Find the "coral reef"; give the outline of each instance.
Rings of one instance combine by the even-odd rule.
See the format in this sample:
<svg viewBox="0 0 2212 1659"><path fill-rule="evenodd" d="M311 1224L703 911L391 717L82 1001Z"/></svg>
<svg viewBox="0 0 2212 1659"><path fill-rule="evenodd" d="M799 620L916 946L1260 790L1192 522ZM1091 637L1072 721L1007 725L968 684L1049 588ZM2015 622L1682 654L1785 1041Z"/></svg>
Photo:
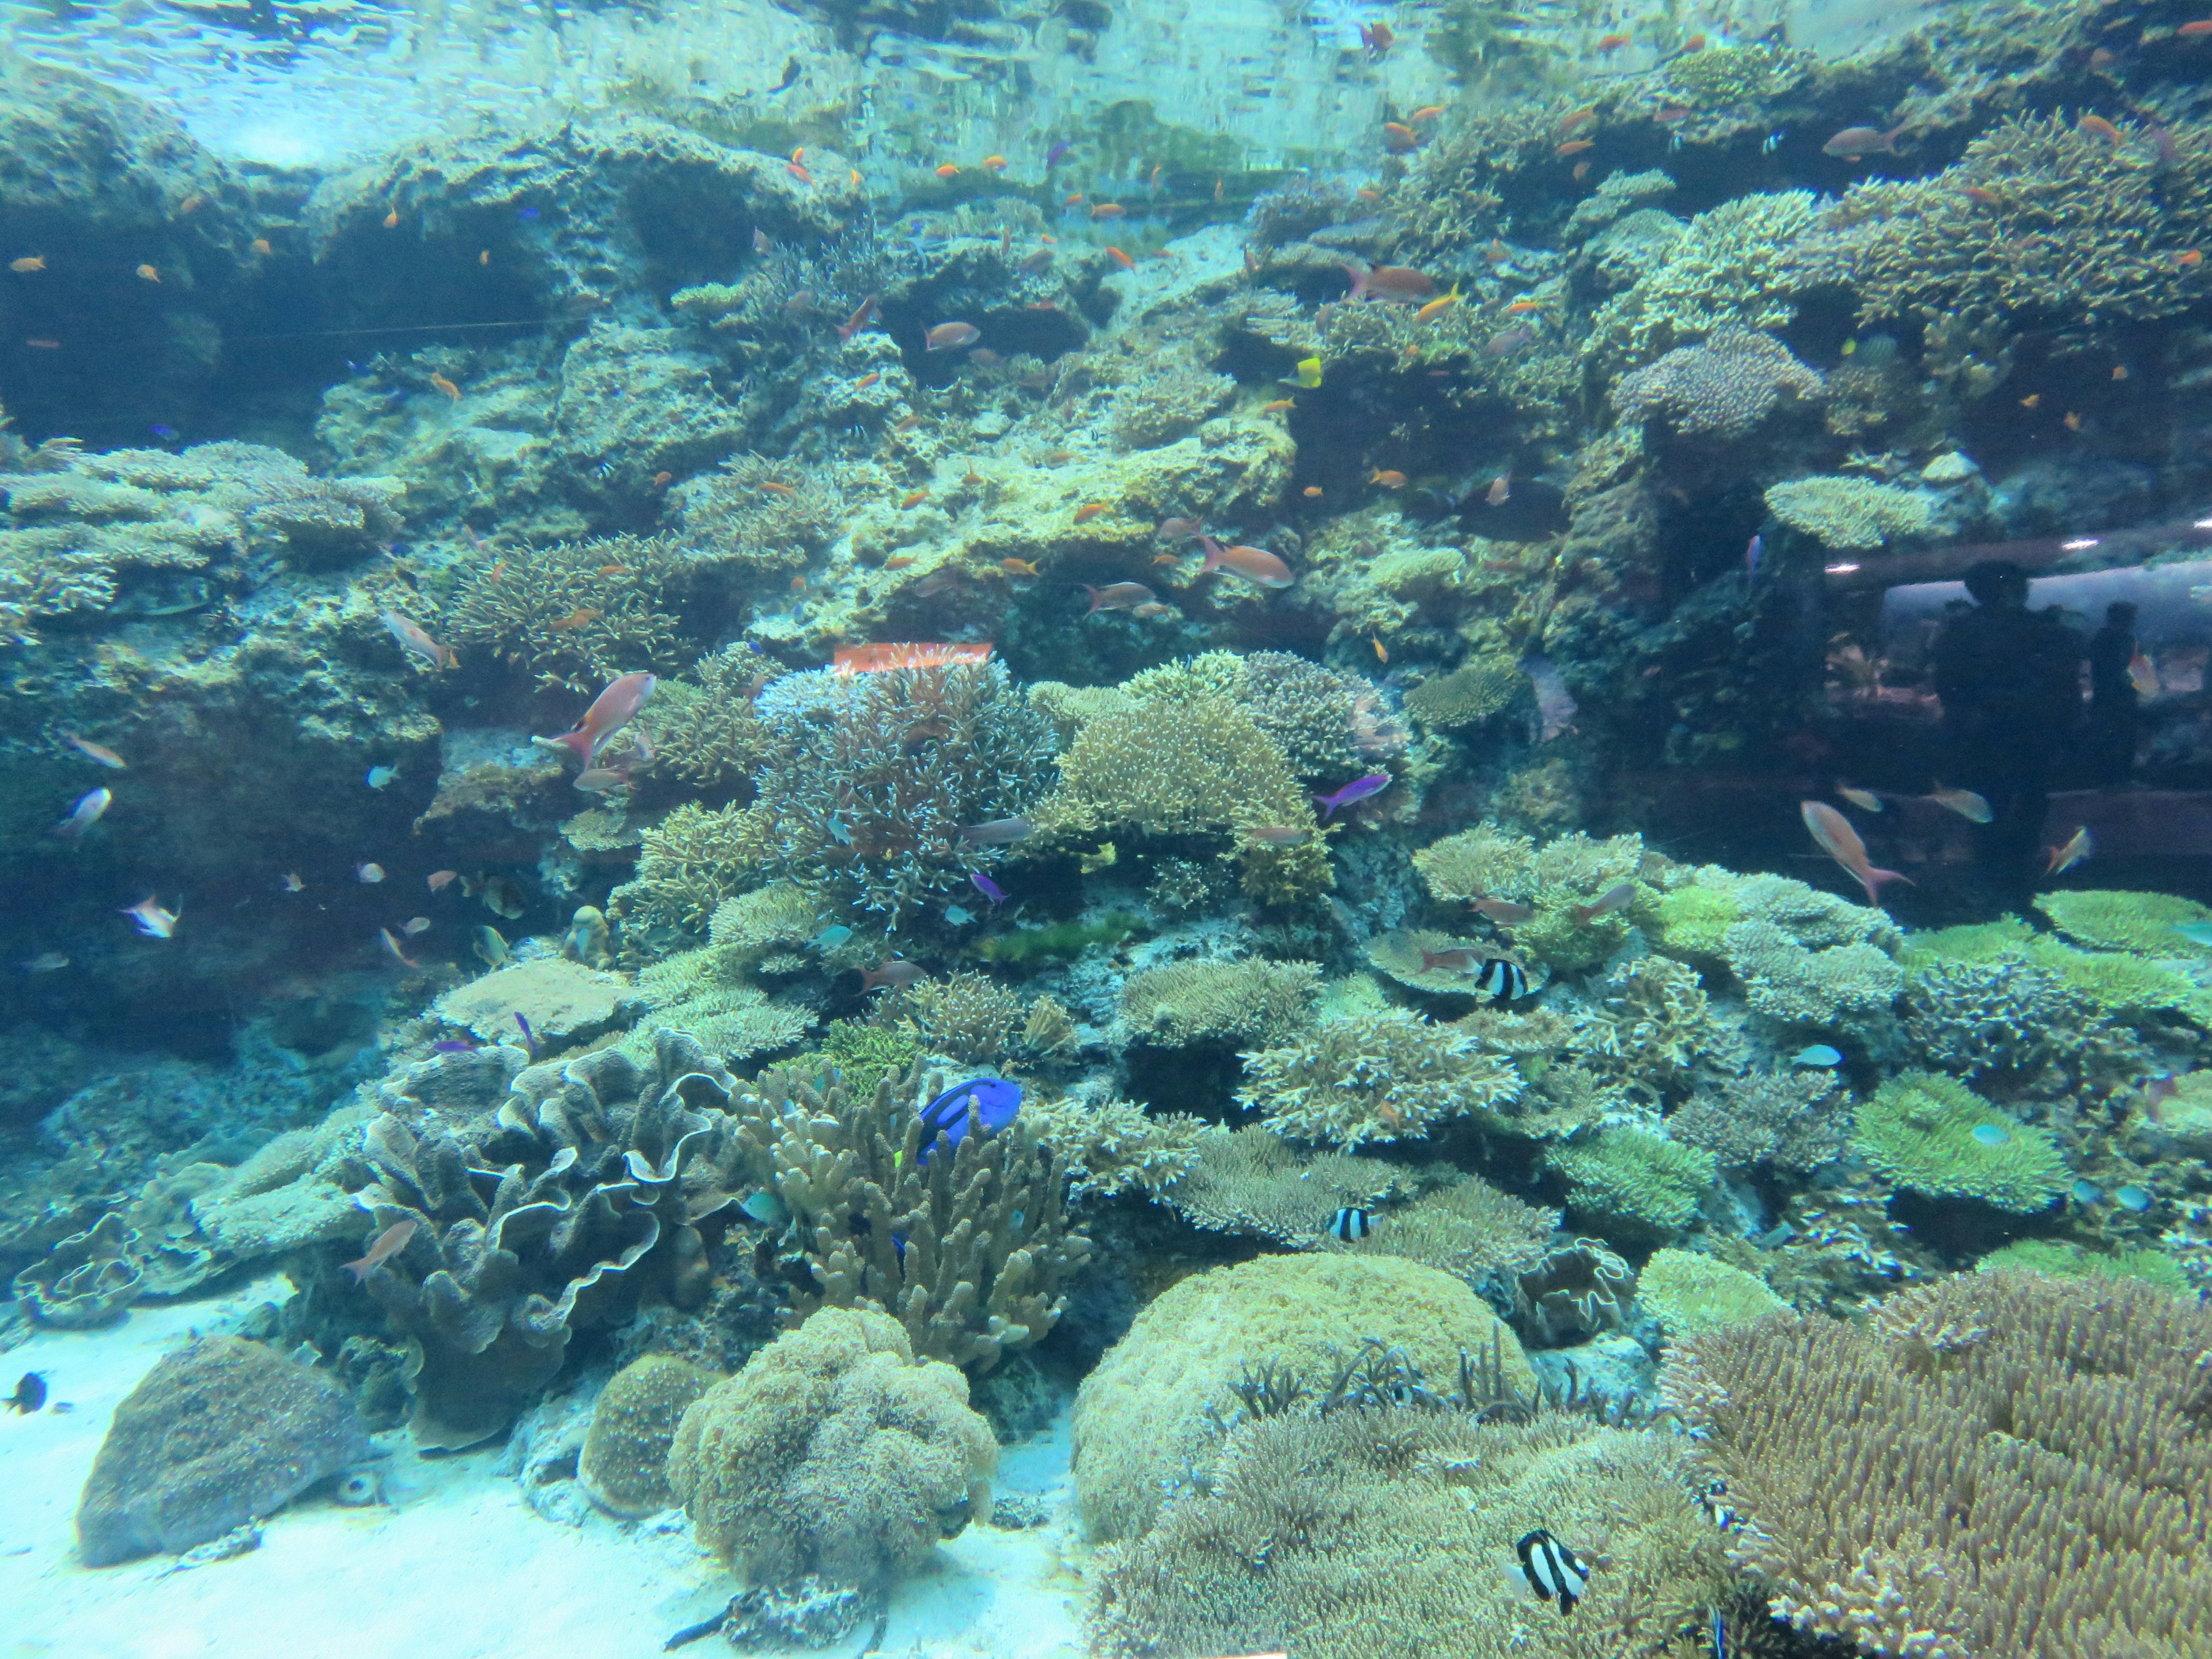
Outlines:
<svg viewBox="0 0 2212 1659"><path fill-rule="evenodd" d="M1770 1314L1788 1312L1788 1304L1755 1275L1705 1255L1664 1248L1654 1253L1638 1276L1637 1299L1671 1340L1683 1340L1750 1322Z"/></svg>
<svg viewBox="0 0 2212 1659"><path fill-rule="evenodd" d="M1681 434L1741 439L1757 428L1785 394L1798 399L1817 398L1825 385L1820 373L1798 362L1780 341L1754 331L1729 327L1717 330L1700 344L1674 349L1648 366L1622 377L1613 389L1614 405L1625 420L1663 419Z"/></svg>
<svg viewBox="0 0 2212 1659"><path fill-rule="evenodd" d="M475 572L439 613L442 637L453 647L481 648L532 676L539 685L592 693L625 672L678 668L689 655L676 592L684 555L671 541L623 536L517 550Z"/></svg>
<svg viewBox="0 0 2212 1659"><path fill-rule="evenodd" d="M2004 1653L2043 1659L2134 1649L2181 1654L2212 1638L2212 1590L2197 1569L2208 1467L2192 1425L2205 1405L2202 1355L2212 1342L2212 1314L2149 1285L1999 1273L1961 1275L1889 1298L1869 1323L1848 1325L1816 1316L1771 1319L1693 1337L1670 1357L1662 1384L1744 1524L1726 1534L1729 1560L1761 1580L1778 1613L1800 1630L1898 1654ZM2075 1548L2085 1536L2101 1540L2092 1556Z"/></svg>
<svg viewBox="0 0 2212 1659"><path fill-rule="evenodd" d="M1568 1181L1568 1206L1574 1211L1620 1225L1670 1231L1688 1226L1717 1176L1717 1163L1711 1153L1645 1130L1625 1126L1603 1129L1589 1142L1553 1147L1545 1153L1546 1166Z"/></svg>
<svg viewBox="0 0 2212 1659"><path fill-rule="evenodd" d="M646 1516L671 1506L674 1496L666 1472L668 1452L685 1409L721 1379L714 1373L671 1354L650 1354L632 1362L611 1378L595 1404L577 1463L577 1480L595 1503L616 1516Z"/></svg>
<svg viewBox="0 0 2212 1659"><path fill-rule="evenodd" d="M137 1254L141 1237L119 1212L110 1212L85 1231L61 1239L41 1261L17 1273L13 1281L14 1294L34 1322L61 1328L89 1328L113 1322L122 1317L143 1289L144 1269Z"/></svg>
<svg viewBox="0 0 2212 1659"><path fill-rule="evenodd" d="M667 1460L668 1483L690 1516L696 1536L750 1583L787 1586L807 1574L878 1594L921 1567L939 1540L990 1513L989 1481L997 1467L997 1446L985 1419L969 1407L967 1381L955 1366L915 1356L900 1322L878 1310L824 1308L754 1356L737 1375L714 1384L686 1408L677 1427Z"/></svg>
<svg viewBox="0 0 2212 1659"><path fill-rule="evenodd" d="M1632 288L1606 301L1593 317L1592 349L1639 363L1731 325L1753 331L1784 327L1796 313L1790 274L1792 246L1815 226L1817 204L1811 191L1795 191L1738 197L1697 215L1661 262L1641 276Z"/></svg>
<svg viewBox="0 0 2212 1659"><path fill-rule="evenodd" d="M1889 1079L1858 1106L1853 1146L1899 1186L1930 1195L1976 1199L2005 1210L2030 1212L2047 1207L2069 1184L2069 1173L2057 1142L2047 1130L2008 1118L1954 1079L1906 1071Z"/></svg>
<svg viewBox="0 0 2212 1659"><path fill-rule="evenodd" d="M307 1488L369 1455L368 1438L346 1392L328 1376L284 1359L260 1345L232 1337L208 1337L162 1358L119 1405L84 1488L76 1519L81 1555L92 1566L107 1565L157 1551L181 1553L273 1513Z"/></svg>
<svg viewBox="0 0 2212 1659"><path fill-rule="evenodd" d="M1877 549L1893 540L1927 533L1935 521L1930 499L1920 492L1866 479L1844 477L1812 477L1774 483L1765 493L1765 504L1784 524L1815 539L1824 547L1841 550Z"/></svg>
<svg viewBox="0 0 2212 1659"><path fill-rule="evenodd" d="M1412 1178L1412 1170L1402 1165L1328 1151L1302 1153L1267 1127L1255 1125L1233 1131L1216 1130L1197 1139L1191 1167L1165 1191L1165 1200L1183 1218L1198 1227L1218 1231L1253 1234L1296 1249L1316 1249L1333 1216L1340 1207L1370 1206Z"/></svg>
<svg viewBox="0 0 2212 1659"><path fill-rule="evenodd" d="M1035 1127L1041 1145L1066 1164L1071 1200L1108 1198L1134 1188L1152 1197L1181 1193L1184 1182L1200 1165L1202 1147L1210 1140L1227 1138L1201 1120L1182 1113L1152 1114L1126 1100L1086 1104L1070 1099L1054 1103L1024 1103L1024 1113Z"/></svg>
<svg viewBox="0 0 2212 1659"><path fill-rule="evenodd" d="M921 1051L969 1064L988 1066L997 1061L1006 1052L1024 1014L1021 999L985 975L964 969L941 979L922 979L887 1000L876 1017L910 1032Z"/></svg>
<svg viewBox="0 0 2212 1659"><path fill-rule="evenodd" d="M1230 1040L1267 1045L1285 1042L1311 1021L1321 991L1320 969L1310 962L1276 963L1254 957L1242 962L1206 959L1170 963L1131 975L1122 984L1120 1012L1133 1036L1165 1046L1179 1047L1205 1040Z"/></svg>
<svg viewBox="0 0 2212 1659"><path fill-rule="evenodd" d="M1280 1134L1348 1147L1369 1141L1423 1139L1433 1125L1452 1117L1492 1113L1520 1097L1522 1079L1510 1061L1484 1052L1476 1038L1405 1010L1386 1009L1324 1020L1285 1045L1246 1051L1244 1080L1237 1096L1241 1104L1261 1112L1267 1126Z"/></svg>

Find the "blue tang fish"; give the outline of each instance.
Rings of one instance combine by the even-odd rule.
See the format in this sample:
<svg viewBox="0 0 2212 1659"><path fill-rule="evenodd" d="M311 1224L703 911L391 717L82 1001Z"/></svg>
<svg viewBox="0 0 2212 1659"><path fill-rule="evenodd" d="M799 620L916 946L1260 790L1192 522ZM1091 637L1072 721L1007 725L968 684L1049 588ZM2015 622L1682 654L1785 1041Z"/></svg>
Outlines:
<svg viewBox="0 0 2212 1659"><path fill-rule="evenodd" d="M996 1133L1012 1123L1023 1100L1019 1085L992 1077L965 1082L938 1096L921 1113L924 1138L917 1162L925 1165L941 1133L956 1152L966 1132L971 1100L985 1132Z"/></svg>

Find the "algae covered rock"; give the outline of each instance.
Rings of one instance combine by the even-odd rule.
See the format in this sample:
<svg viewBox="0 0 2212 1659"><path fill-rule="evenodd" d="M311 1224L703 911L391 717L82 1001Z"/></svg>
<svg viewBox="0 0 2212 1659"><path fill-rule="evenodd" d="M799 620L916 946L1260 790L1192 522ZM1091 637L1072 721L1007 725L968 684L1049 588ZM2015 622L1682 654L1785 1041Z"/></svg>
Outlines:
<svg viewBox="0 0 2212 1659"><path fill-rule="evenodd" d="M83 1559L90 1565L108 1565L155 1552L183 1552L273 1513L300 1492L368 1455L365 1431L347 1395L334 1381L241 1338L206 1338L161 1359L118 1407L84 1489L76 1521Z"/></svg>
<svg viewBox="0 0 2212 1659"><path fill-rule="evenodd" d="M750 1583L783 1585L808 1574L878 1592L921 1565L938 1542L990 1510L989 1480L996 1468L997 1445L986 1419L969 1407L966 1377L944 1361L917 1360L898 1321L877 1309L823 1309L755 1355L738 1374L709 1388L682 1415L667 1461L667 1479L702 1540Z"/></svg>
<svg viewBox="0 0 2212 1659"><path fill-rule="evenodd" d="M716 1373L672 1355L650 1353L617 1372L597 1401L578 1463L578 1478L592 1501L617 1516L644 1516L671 1506L674 1498L665 1471L668 1452L680 1419L690 1405L720 1379Z"/></svg>
<svg viewBox="0 0 2212 1659"><path fill-rule="evenodd" d="M1209 1454L1209 1409L1224 1412L1235 1407L1234 1384L1269 1364L1322 1387L1368 1338L1402 1350L1424 1376L1440 1384L1457 1376L1462 1350L1480 1358L1497 1352L1504 1383L1533 1395L1535 1377L1511 1332L1464 1282L1445 1273L1401 1258L1313 1255L1267 1257L1184 1279L1150 1304L1079 1389L1073 1419L1073 1472L1085 1526L1097 1540L1133 1537L1150 1528L1173 1485Z"/></svg>

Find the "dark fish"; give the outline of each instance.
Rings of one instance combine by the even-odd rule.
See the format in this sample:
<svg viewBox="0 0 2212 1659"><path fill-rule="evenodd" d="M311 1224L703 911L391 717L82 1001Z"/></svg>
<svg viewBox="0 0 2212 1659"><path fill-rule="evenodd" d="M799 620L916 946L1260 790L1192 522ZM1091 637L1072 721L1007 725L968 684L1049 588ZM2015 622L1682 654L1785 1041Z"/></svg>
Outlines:
<svg viewBox="0 0 2212 1659"><path fill-rule="evenodd" d="M878 964L875 969L862 971L861 989L863 993L879 988L903 989L925 976L925 971L919 964L895 957Z"/></svg>
<svg viewBox="0 0 2212 1659"><path fill-rule="evenodd" d="M513 1016L524 1040L526 1051L534 1058L538 1049L538 1042L526 1018L518 1011Z"/></svg>
<svg viewBox="0 0 2212 1659"><path fill-rule="evenodd" d="M992 1078L970 1080L940 1094L921 1111L924 1142L917 1161L925 1164L940 1134L956 1150L965 1134L971 1105L983 1129L991 1134L1004 1130L1014 1121L1023 1100L1019 1085L1002 1079Z"/></svg>
<svg viewBox="0 0 2212 1659"><path fill-rule="evenodd" d="M44 1374L33 1371L22 1374L11 1397L4 1403L21 1414L29 1415L42 1408L47 1398L47 1389Z"/></svg>
<svg viewBox="0 0 2212 1659"><path fill-rule="evenodd" d="M436 1042L433 1046L433 1053L441 1054L473 1052L479 1046L471 1042L457 1040Z"/></svg>
<svg viewBox="0 0 2212 1659"><path fill-rule="evenodd" d="M794 56L788 58L778 83L768 90L768 95L773 96L787 89L797 82L802 73L801 59Z"/></svg>
<svg viewBox="0 0 2212 1659"><path fill-rule="evenodd" d="M1555 1602L1565 1617L1586 1591L1589 1575L1570 1549L1541 1528L1526 1534L1515 1546L1521 1573L1539 1601Z"/></svg>
<svg viewBox="0 0 2212 1659"><path fill-rule="evenodd" d="M1348 1206L1337 1209L1328 1226L1328 1234L1340 1242L1348 1243L1370 1237L1371 1221L1369 1212L1364 1208Z"/></svg>

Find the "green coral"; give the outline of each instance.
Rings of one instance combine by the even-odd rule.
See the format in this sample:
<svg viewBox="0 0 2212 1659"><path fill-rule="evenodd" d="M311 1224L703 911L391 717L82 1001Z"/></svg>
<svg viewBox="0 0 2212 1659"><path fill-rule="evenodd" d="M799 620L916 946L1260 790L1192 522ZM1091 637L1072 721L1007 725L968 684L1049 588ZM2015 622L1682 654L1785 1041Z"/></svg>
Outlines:
<svg viewBox="0 0 2212 1659"><path fill-rule="evenodd" d="M1123 986L1120 1010L1132 1033L1156 1043L1177 1047L1200 1041L1229 1039L1266 1045L1280 1042L1311 1020L1320 992L1320 969L1307 962L1278 963L1255 958L1243 961L1201 960L1171 963L1133 974Z"/></svg>
<svg viewBox="0 0 2212 1659"><path fill-rule="evenodd" d="M2125 952L2079 951L2048 936L2033 940L2026 954L2034 965L2056 975L2067 988L2107 1013L2136 1013L2156 1010L2173 1010L2202 1019L2212 1019L2212 997L2199 988L2179 967Z"/></svg>
<svg viewBox="0 0 2212 1659"><path fill-rule="evenodd" d="M445 642L465 649L480 647L531 675L541 685L593 693L621 673L647 668L675 668L687 658L679 580L682 551L666 540L623 536L519 550L474 570L439 613Z"/></svg>
<svg viewBox="0 0 2212 1659"><path fill-rule="evenodd" d="M1450 728L1474 724L1504 712L1519 699L1528 681L1513 659L1502 654L1474 658L1450 673L1426 682L1407 694L1404 702L1408 713L1431 726Z"/></svg>
<svg viewBox="0 0 2212 1659"><path fill-rule="evenodd" d="M2198 948L2175 929L2183 925L2212 923L2212 909L2187 898L2166 893L2105 890L2069 890L2045 893L2034 903L2061 933L2079 945L2100 950L2131 951L2143 956L2172 957L2196 954Z"/></svg>
<svg viewBox="0 0 2212 1659"><path fill-rule="evenodd" d="M1467 903L1487 896L1530 904L1537 912L1534 919L1514 928L1515 947L1558 969L1576 970L1602 962L1626 942L1630 921L1625 908L1586 920L1578 913L1620 882L1636 878L1644 861L1643 842L1635 834L1596 840L1577 832L1553 837L1539 848L1533 839L1486 821L1414 853L1413 860L1434 896L1447 902ZM1639 885L1638 900L1650 896Z"/></svg>
<svg viewBox="0 0 2212 1659"><path fill-rule="evenodd" d="M749 890L759 877L765 849L763 821L754 810L732 806L713 809L687 801L641 836L634 878L612 890L608 911L623 921L625 949L636 949L640 935L695 939L705 933L716 910L725 901Z"/></svg>
<svg viewBox="0 0 2212 1659"><path fill-rule="evenodd" d="M726 786L748 776L769 752L769 737L751 702L768 677L759 654L739 644L702 658L684 678L664 678L656 684L653 697L634 722L653 748L655 770L693 786Z"/></svg>
<svg viewBox="0 0 2212 1659"><path fill-rule="evenodd" d="M1713 958L1724 955L1727 930L1742 918L1742 906L1732 892L1701 885L1689 885L1661 894L1649 907L1656 948L1666 953L1692 958Z"/></svg>
<svg viewBox="0 0 2212 1659"><path fill-rule="evenodd" d="M2069 1241L2026 1238L2008 1244L1983 1257L1975 1264L1978 1271L2030 1270L2054 1278L2094 1278L2140 1280L2183 1295L2193 1292L2193 1285L2176 1260L2154 1248L2130 1248L2108 1255L2092 1251Z"/></svg>
<svg viewBox="0 0 2212 1659"><path fill-rule="evenodd" d="M1790 246L1814 226L1816 200L1809 191L1741 196L1696 216L1659 265L1601 307L1593 319L1590 349L1640 364L1730 324L1762 331L1785 327L1796 312L1785 276Z"/></svg>
<svg viewBox="0 0 2212 1659"><path fill-rule="evenodd" d="M854 1020L836 1020L826 1028L817 1053L823 1064L835 1070L842 1086L858 1097L872 1097L884 1080L901 1079L914 1066L920 1048L912 1032Z"/></svg>
<svg viewBox="0 0 2212 1659"><path fill-rule="evenodd" d="M1702 1200L1718 1178L1715 1155L1641 1128L1607 1127L1589 1142L1553 1147L1544 1155L1547 1166L1568 1181L1570 1208L1617 1224L1672 1231L1688 1226L1696 1218Z"/></svg>
<svg viewBox="0 0 2212 1659"><path fill-rule="evenodd" d="M1971 1198L2023 1214L2044 1209L2065 1190L2070 1177L2055 1138L2041 1128L2016 1122L1952 1078L1908 1071L1891 1079L1859 1105L1854 1146L1870 1163L1901 1187L1931 1196Z"/></svg>
<svg viewBox="0 0 2212 1659"><path fill-rule="evenodd" d="M1752 1322L1768 1314L1787 1312L1790 1306L1758 1276L1703 1254L1664 1248L1654 1253L1638 1278L1637 1298L1671 1338L1698 1335Z"/></svg>
<svg viewBox="0 0 2212 1659"><path fill-rule="evenodd" d="M1924 493L1864 479L1837 476L1820 476L1778 483L1765 492L1765 504L1783 523L1818 540L1824 547L1842 550L1876 549L1893 540L1926 533L1933 522L1932 503Z"/></svg>
<svg viewBox="0 0 2212 1659"><path fill-rule="evenodd" d="M1436 1122L1474 1112L1489 1113L1519 1098L1522 1080L1510 1062L1484 1051L1475 1036L1403 1010L1388 1009L1323 1020L1285 1045L1244 1053L1245 1080L1237 1094L1240 1104L1260 1110L1268 1126L1284 1135L1351 1147L1371 1140L1419 1139Z"/></svg>
<svg viewBox="0 0 2212 1659"><path fill-rule="evenodd" d="M637 980L636 993L653 1015L623 1041L626 1051L650 1054L653 1026L666 1026L690 1033L708 1050L730 1064L799 1042L814 1024L812 1016L804 1008L773 1002L763 992L736 979L730 961L723 952L710 947L678 953L645 969Z"/></svg>
<svg viewBox="0 0 2212 1659"><path fill-rule="evenodd" d="M912 1034L926 1053L945 1055L968 1065L990 1065L1000 1059L1024 1012L1019 997L982 974L963 969L942 978L922 979L898 992L878 1016Z"/></svg>
<svg viewBox="0 0 2212 1659"><path fill-rule="evenodd" d="M1915 969L1940 965L1985 965L2007 962L2025 962L2028 945L2036 937L2034 930L2019 918L2008 915L1990 923L1965 924L1942 929L1910 933L1899 957L1905 966Z"/></svg>

